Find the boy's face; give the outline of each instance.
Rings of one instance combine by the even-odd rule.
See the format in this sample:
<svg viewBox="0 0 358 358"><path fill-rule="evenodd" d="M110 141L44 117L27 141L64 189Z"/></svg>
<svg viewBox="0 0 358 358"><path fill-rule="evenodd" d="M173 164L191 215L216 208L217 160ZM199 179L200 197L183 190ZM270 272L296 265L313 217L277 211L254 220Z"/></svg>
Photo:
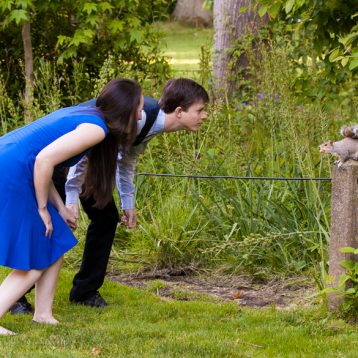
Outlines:
<svg viewBox="0 0 358 358"><path fill-rule="evenodd" d="M187 111L181 110L180 115L180 120L182 127L184 130L193 131L197 131L200 127L202 123L207 117L205 109L205 104L203 101L199 101L194 103L189 107Z"/></svg>

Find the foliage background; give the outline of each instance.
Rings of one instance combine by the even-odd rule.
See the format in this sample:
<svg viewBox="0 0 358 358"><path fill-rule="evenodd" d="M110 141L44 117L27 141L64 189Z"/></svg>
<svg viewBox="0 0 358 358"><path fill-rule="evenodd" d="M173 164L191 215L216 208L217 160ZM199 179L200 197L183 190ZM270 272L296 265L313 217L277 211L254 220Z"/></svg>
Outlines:
<svg viewBox="0 0 358 358"><path fill-rule="evenodd" d="M353 2L349 8L341 2L297 1L281 1L269 2L262 0L257 9L262 16L267 11L273 20L254 38L250 36L235 43L232 49L233 58L245 52L250 62L245 76L240 70L237 74L238 90L232 101L224 100L210 105L208 121L199 133L175 133L154 139L138 166L138 172L280 177L293 178L331 176L331 160L318 154L318 145L326 138L336 139L340 125L357 121L356 58L356 18ZM275 181L164 179L137 176L137 206L139 213L139 229L129 232L120 227L115 240L109 270L143 270L159 268L181 268L189 270L212 268L234 273L247 272L259 278L274 274L285 275L307 272L323 287L326 268L330 218L330 181ZM118 1L88 2L1 1L3 30L0 39L0 115L2 134L22 124L23 67L19 21L13 14L17 9L32 22L35 62L34 116L39 117L62 106L80 102L95 96L109 79L118 76L136 78L147 93L158 98L164 81L171 76L184 76L196 79L211 91L211 42L207 40L212 30L181 27L156 21L168 18L173 1ZM68 256L66 265L77 268L80 262L87 219L82 217L79 232L80 244ZM344 27L334 21L338 12L345 20ZM196 62L184 62L195 52ZM172 60L180 53L184 56L179 63Z"/></svg>

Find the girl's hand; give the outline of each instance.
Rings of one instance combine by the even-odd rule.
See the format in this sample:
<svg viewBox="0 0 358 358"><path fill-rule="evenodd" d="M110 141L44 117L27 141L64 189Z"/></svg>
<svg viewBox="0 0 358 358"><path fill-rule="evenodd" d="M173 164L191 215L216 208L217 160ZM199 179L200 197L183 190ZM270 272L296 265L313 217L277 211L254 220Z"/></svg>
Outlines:
<svg viewBox="0 0 358 358"><path fill-rule="evenodd" d="M51 217L48 211L47 207L43 207L45 208L40 208L39 207L38 212L45 226L46 231L45 232L45 236L50 237L51 237L53 231L53 227Z"/></svg>

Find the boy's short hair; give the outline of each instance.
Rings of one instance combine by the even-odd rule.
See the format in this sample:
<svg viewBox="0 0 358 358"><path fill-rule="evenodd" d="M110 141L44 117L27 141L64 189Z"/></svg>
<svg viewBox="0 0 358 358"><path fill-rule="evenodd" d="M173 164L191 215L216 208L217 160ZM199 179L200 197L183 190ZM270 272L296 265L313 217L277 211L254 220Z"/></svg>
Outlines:
<svg viewBox="0 0 358 358"><path fill-rule="evenodd" d="M170 113L174 112L177 107L181 107L185 111L187 111L191 105L197 102L201 101L205 103L209 102L209 97L207 92L201 85L190 79L186 78L174 78L169 80L165 83L163 93L159 101L160 108L166 113Z"/></svg>

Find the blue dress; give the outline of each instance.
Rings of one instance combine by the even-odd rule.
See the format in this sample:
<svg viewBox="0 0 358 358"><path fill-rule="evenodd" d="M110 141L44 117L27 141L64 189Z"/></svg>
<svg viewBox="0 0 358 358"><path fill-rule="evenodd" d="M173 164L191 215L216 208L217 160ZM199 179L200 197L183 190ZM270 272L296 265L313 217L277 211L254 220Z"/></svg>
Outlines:
<svg viewBox="0 0 358 358"><path fill-rule="evenodd" d="M61 109L1 137L0 139L0 265L22 270L36 269L40 270L48 267L55 262L66 252L76 245L77 241L71 231L52 204L48 202L47 206L52 220L53 232L51 237L45 237L45 226L38 213L33 180L34 164L36 156L41 150L61 136L73 130L82 123L90 123L98 125L107 133L107 128L101 115L94 107L81 107L76 106ZM61 164L61 166L71 166L77 163L85 153L83 153Z"/></svg>

